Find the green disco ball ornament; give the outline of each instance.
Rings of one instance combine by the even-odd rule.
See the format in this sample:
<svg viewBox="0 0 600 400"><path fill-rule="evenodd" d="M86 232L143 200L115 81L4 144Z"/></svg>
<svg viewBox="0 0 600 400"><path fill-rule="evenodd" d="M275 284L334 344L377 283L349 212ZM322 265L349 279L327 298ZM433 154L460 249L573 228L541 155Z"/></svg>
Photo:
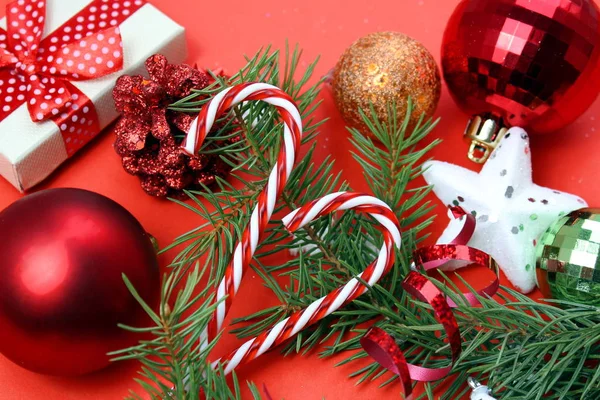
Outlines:
<svg viewBox="0 0 600 400"><path fill-rule="evenodd" d="M542 236L537 246L536 263L536 276L537 284L544 297L573 302L587 305L600 306L600 208L584 208L570 213L559 218Z"/></svg>

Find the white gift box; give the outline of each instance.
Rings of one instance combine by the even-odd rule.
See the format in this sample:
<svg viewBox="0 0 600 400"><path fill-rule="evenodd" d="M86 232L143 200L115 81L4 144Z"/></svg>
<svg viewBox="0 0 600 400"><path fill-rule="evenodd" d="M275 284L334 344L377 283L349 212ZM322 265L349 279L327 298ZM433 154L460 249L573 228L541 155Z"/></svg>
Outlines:
<svg viewBox="0 0 600 400"><path fill-rule="evenodd" d="M145 4L119 25L123 43L123 69L117 72L97 79L85 81L72 81L71 83L83 92L94 104L98 115L100 131L118 117L112 97L112 91L117 78L122 75L131 75L146 74L144 63L149 56L158 53L162 54L173 63L180 63L185 60L187 53L183 28L150 4ZM64 140L59 127L51 120L38 123L32 121L26 104L23 104L0 122L0 174L22 192L37 184L47 177L62 163L68 158ZM47 7L44 37L61 26L68 20L92 2L92 0L47 0ZM6 29L6 18L0 20L0 27Z"/></svg>

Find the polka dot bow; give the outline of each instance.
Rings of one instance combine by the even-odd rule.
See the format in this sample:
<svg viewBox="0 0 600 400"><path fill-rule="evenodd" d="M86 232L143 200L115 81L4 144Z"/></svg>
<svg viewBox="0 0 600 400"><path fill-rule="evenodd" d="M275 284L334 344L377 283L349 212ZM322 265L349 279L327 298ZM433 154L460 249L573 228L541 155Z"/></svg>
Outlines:
<svg viewBox="0 0 600 400"><path fill-rule="evenodd" d="M70 81L75 81L95 79L122 69L123 64L122 45L118 24L142 4L142 1L118 1L98 0L93 2L59 28L42 39L46 14L46 0L19 0L8 4L6 9L7 31L0 29L0 121L22 104L27 103L29 113L33 121L41 121L66 115L72 108L77 106L77 98L84 96Z"/></svg>

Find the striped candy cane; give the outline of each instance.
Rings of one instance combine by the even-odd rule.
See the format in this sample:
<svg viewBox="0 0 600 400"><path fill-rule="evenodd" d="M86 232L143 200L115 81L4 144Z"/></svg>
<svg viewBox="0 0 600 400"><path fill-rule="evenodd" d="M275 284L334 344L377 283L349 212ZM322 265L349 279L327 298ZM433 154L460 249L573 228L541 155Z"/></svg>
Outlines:
<svg viewBox="0 0 600 400"><path fill-rule="evenodd" d="M384 275L389 272L395 261L395 251L401 247L401 238L398 219L386 203L376 198L362 194L346 192L340 192L327 195L306 205L292 212L283 219L284 225L290 232L294 232L319 217L338 210L347 210L352 209L356 211L371 214L383 227L384 243L379 252L379 256L361 273L343 286L338 288L331 293L313 302L305 309L295 313L278 323L269 330L245 343L235 351L225 358L214 362L213 367L219 362L226 363L224 371L227 374L243 363L253 360L272 348L291 338L306 327L313 324L352 301L367 291L368 287L362 284L358 278L372 286Z"/></svg>
<svg viewBox="0 0 600 400"><path fill-rule="evenodd" d="M293 168L302 137L302 120L298 109L292 98L280 89L272 85L263 83L245 83L224 90L214 97L202 110L191 126L182 147L186 153L193 155L199 151L208 133L217 119L231 108L241 102L254 101L263 101L273 105L277 108L280 117L284 123L284 140L277 160L270 174L267 185L260 194L249 223L243 232L241 240L236 246L232 260L226 269L224 277L218 287L215 302L221 301L207 329L202 335L201 339L204 346L215 337L222 327L225 317L238 290L244 272L251 261L261 236L274 210L277 198L281 193ZM226 296L226 300L220 301Z"/></svg>

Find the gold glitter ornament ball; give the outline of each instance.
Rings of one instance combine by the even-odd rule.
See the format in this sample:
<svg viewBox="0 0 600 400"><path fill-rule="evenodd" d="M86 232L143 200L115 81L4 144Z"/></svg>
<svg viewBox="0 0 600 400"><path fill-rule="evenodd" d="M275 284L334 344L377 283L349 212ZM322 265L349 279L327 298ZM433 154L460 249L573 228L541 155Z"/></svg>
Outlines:
<svg viewBox="0 0 600 400"><path fill-rule="evenodd" d="M346 123L366 134L369 130L360 117L359 108L367 112L372 103L379 119L387 122L387 105L395 102L399 118L403 119L406 113L409 95L413 102L414 108L409 126L413 126L423 113L430 118L435 112L441 93L441 81L439 72L434 58L421 43L403 34L395 32L376 32L360 38L343 53L334 70L332 84L335 103Z"/></svg>

